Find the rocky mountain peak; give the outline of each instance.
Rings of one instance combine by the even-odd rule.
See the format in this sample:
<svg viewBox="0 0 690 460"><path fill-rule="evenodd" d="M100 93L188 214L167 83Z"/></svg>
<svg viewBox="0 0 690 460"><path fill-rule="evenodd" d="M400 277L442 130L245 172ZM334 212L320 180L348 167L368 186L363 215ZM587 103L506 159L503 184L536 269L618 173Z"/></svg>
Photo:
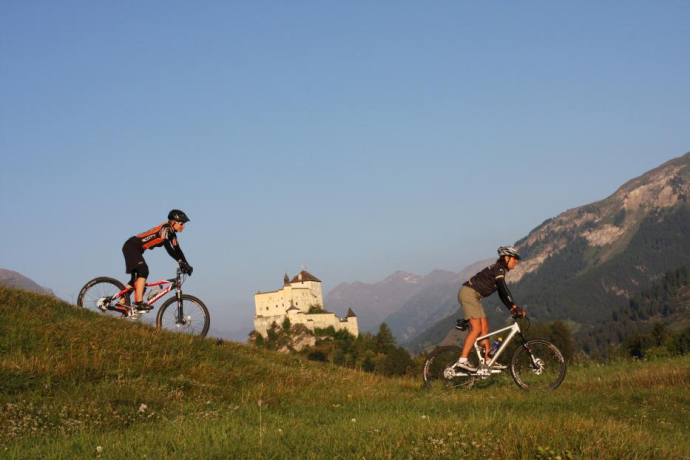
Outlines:
<svg viewBox="0 0 690 460"><path fill-rule="evenodd" d="M550 255L558 252L577 238L583 237L591 247L604 248L599 257L599 262L603 262L624 249L630 236L651 212L682 205L688 205L690 196L690 153L672 160L626 183L610 196L602 201L568 210L545 222L516 244L526 258L510 275L508 280L515 282L538 269Z"/></svg>
<svg viewBox="0 0 690 460"><path fill-rule="evenodd" d="M421 276L414 274L402 271L396 271L383 280L379 282L380 284L399 283L406 283L415 284L419 282L422 278Z"/></svg>

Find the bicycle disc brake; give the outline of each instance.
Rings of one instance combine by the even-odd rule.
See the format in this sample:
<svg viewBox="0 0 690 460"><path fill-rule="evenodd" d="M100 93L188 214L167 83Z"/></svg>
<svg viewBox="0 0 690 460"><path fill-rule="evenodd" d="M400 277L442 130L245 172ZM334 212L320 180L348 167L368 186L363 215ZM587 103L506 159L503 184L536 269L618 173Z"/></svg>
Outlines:
<svg viewBox="0 0 690 460"><path fill-rule="evenodd" d="M534 358L533 363L533 367L532 372L533 372L538 375L541 375L544 370L545 364L543 360L539 358Z"/></svg>
<svg viewBox="0 0 690 460"><path fill-rule="evenodd" d="M191 326L191 315L183 315L181 316L177 316L176 319L175 323L179 329L187 328Z"/></svg>

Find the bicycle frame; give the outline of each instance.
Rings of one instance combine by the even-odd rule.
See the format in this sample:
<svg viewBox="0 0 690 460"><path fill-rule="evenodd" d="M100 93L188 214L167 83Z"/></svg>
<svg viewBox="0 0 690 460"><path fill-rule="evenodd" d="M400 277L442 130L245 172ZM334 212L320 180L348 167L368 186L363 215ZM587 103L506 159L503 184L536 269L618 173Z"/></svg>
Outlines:
<svg viewBox="0 0 690 460"><path fill-rule="evenodd" d="M181 286L183 282L181 271L178 269L176 278L167 279L145 284L146 288L167 286L159 292L153 297L144 302L145 305L151 306L160 299L172 291L173 287L176 289L176 295L178 302L178 315L182 316L182 303L180 300L182 295ZM132 287L126 288L110 298L111 301L121 299L126 294L133 292L135 288L131 286ZM130 311L128 316L132 319L138 319L143 312L137 311Z"/></svg>
<svg viewBox="0 0 690 460"><path fill-rule="evenodd" d="M485 365L490 368L496 361L507 347L508 343L519 333L525 343L526 341L522 333L518 323L514 322L512 325L492 332L483 336L478 337L475 341L474 348L477 354L480 365ZM480 346L480 342L507 331L510 331L508 335L502 343L499 349L489 361L488 364L485 360L483 351L483 347ZM492 373L499 373L501 370L493 370Z"/></svg>
<svg viewBox="0 0 690 460"><path fill-rule="evenodd" d="M180 278L175 279L169 279L145 284L146 288L157 286L161 286L168 285L167 288L163 289L157 294L152 298L144 302L147 305L151 306L158 300L167 294L172 290L173 286L177 285L177 290L180 290L178 279ZM114 299L119 298L125 294L133 291L135 287L130 287L120 292L113 297Z"/></svg>

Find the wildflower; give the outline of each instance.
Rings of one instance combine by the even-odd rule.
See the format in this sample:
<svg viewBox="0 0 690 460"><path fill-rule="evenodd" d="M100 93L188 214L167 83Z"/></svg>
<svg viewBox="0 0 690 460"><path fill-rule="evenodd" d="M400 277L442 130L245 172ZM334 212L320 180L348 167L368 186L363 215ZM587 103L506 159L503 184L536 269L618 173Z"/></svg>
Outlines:
<svg viewBox="0 0 690 460"><path fill-rule="evenodd" d="M138 411L143 414L147 409L147 405L142 403L140 406Z"/></svg>

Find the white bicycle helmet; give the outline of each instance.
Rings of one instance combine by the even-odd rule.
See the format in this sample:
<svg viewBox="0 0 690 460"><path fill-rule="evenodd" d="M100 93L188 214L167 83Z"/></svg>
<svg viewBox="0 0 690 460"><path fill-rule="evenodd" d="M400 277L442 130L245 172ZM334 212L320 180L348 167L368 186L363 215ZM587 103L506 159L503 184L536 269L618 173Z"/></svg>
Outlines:
<svg viewBox="0 0 690 460"><path fill-rule="evenodd" d="M513 257L520 261L521 257L519 254L517 249L512 246L503 246L497 249L497 251L499 256L508 256Z"/></svg>

